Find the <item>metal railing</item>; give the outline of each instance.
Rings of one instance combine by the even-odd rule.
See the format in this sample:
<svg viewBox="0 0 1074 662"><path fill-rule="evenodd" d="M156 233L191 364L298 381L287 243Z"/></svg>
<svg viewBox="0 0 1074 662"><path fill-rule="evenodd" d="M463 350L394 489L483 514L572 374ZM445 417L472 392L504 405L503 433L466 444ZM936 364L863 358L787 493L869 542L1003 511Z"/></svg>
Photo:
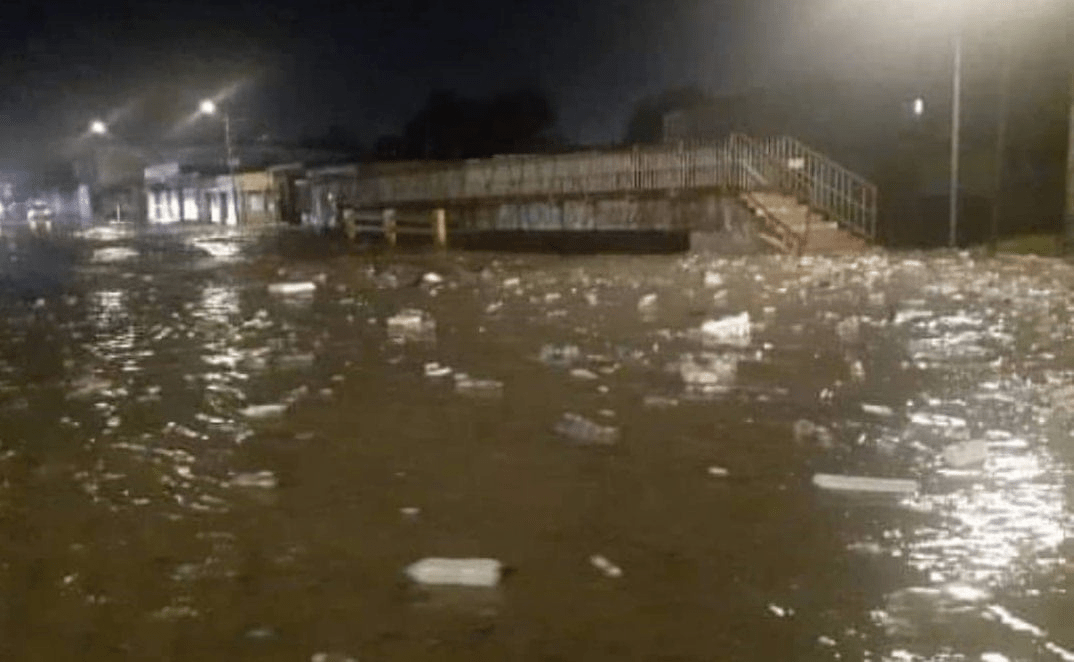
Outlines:
<svg viewBox="0 0 1074 662"><path fill-rule="evenodd" d="M875 185L826 156L791 137L782 136L761 141L765 152L777 162L784 165L787 171L786 181L790 184L790 190L799 200L849 231L870 240L876 237L877 203L877 189Z"/></svg>
<svg viewBox="0 0 1074 662"><path fill-rule="evenodd" d="M630 149L531 156L506 156L457 162L377 165L356 169L342 179L338 173L326 174L323 182L355 208L462 203L493 199L550 198L714 189L738 192L772 191L790 195L851 231L870 239L876 234L876 187L803 143L787 137L759 140L735 133L723 141L636 146Z"/></svg>

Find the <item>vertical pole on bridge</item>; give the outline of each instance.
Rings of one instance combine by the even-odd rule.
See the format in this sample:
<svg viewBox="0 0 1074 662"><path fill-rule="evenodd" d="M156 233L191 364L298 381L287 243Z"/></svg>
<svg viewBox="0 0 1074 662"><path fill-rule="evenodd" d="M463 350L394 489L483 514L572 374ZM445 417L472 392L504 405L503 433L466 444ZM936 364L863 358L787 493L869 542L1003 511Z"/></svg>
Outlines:
<svg viewBox="0 0 1074 662"><path fill-rule="evenodd" d="M397 238L396 231L396 213L395 209L387 208L382 211L383 229L386 242L391 247L395 247Z"/></svg>
<svg viewBox="0 0 1074 662"><path fill-rule="evenodd" d="M438 208L432 212L433 233L435 244L437 248L443 249L447 247L446 209Z"/></svg>

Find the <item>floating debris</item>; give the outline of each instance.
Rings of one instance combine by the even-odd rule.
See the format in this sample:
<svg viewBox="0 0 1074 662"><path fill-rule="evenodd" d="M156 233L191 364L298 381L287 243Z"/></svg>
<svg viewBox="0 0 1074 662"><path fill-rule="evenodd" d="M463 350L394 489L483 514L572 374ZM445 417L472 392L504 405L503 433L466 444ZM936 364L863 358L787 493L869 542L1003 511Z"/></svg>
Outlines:
<svg viewBox="0 0 1074 662"><path fill-rule="evenodd" d="M612 578L619 578L623 576L623 572L621 568L614 564L604 556L600 555L592 555L589 559L590 563L607 577Z"/></svg>
<svg viewBox="0 0 1074 662"><path fill-rule="evenodd" d="M884 405L862 404L861 407L863 412L871 415L883 417L889 417L894 416L894 410L890 407Z"/></svg>
<svg viewBox="0 0 1074 662"><path fill-rule="evenodd" d="M424 365L424 373L426 377L433 378L437 378L449 376L453 371L451 367L443 366L436 362L429 362Z"/></svg>
<svg viewBox="0 0 1074 662"><path fill-rule="evenodd" d="M554 428L557 433L581 444L594 445L614 445L619 441L620 433L618 427L600 425L578 414L568 412L563 415Z"/></svg>
<svg viewBox="0 0 1074 662"><path fill-rule="evenodd" d="M704 322L701 327L702 338L707 342L740 346L750 345L751 339L751 325L748 311L737 315L725 317L718 320L709 320Z"/></svg>
<svg viewBox="0 0 1074 662"><path fill-rule="evenodd" d="M270 489L278 488L278 479L272 471L262 471L236 474L227 482L231 487L247 488Z"/></svg>
<svg viewBox="0 0 1074 662"><path fill-rule="evenodd" d="M250 419L264 419L281 417L286 412L288 405L283 403L273 403L271 404L251 405L241 409L239 413L243 416Z"/></svg>
<svg viewBox="0 0 1074 662"><path fill-rule="evenodd" d="M448 585L478 587L493 587L499 583L503 566L499 560L484 558L461 558L457 559L432 557L423 559L412 564L405 569L405 574L417 583L428 585Z"/></svg>
<svg viewBox="0 0 1074 662"><path fill-rule="evenodd" d="M813 476L813 483L818 487L828 490L854 492L865 492L889 494L914 494L920 489L917 481L909 479L882 478L818 473Z"/></svg>
<svg viewBox="0 0 1074 662"><path fill-rule="evenodd" d="M273 295L280 296L296 296L311 295L316 291L317 285L311 281L306 281L302 282L287 282L275 283L268 285L268 292Z"/></svg>
<svg viewBox="0 0 1074 662"><path fill-rule="evenodd" d="M432 316L427 312L416 309L404 309L395 315L388 318L386 322L388 336L393 339L406 340L427 340L435 337L436 323Z"/></svg>
<svg viewBox="0 0 1074 662"><path fill-rule="evenodd" d="M954 443L944 448L942 452L943 459L948 466L958 469L982 465L988 460L988 444L982 440L974 440L964 442Z"/></svg>

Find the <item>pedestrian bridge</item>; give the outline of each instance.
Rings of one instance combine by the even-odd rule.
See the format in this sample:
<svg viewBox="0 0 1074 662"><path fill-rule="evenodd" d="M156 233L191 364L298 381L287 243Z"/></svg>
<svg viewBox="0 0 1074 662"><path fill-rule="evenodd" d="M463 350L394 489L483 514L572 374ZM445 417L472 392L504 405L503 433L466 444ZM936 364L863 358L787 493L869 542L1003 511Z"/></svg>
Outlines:
<svg viewBox="0 0 1074 662"><path fill-rule="evenodd" d="M618 230L690 232L722 229L735 217L748 217L761 238L786 253L841 252L864 249L876 236L877 190L872 183L791 137L756 139L735 133L723 141L650 145L607 151L584 151L546 155L513 155L453 162L376 163L310 172L309 184L313 207L325 215L349 214L349 219L383 220L393 233L402 217L439 218L448 234L505 230Z"/></svg>

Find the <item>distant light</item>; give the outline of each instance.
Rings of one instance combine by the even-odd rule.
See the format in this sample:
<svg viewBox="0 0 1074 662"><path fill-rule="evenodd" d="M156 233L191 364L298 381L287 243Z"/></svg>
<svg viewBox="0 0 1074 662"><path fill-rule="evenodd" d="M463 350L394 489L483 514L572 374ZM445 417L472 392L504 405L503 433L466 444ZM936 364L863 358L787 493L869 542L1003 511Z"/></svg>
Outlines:
<svg viewBox="0 0 1074 662"><path fill-rule="evenodd" d="M105 135L108 131L108 127L103 121L99 120L94 120L90 125L90 132L97 135Z"/></svg>
<svg viewBox="0 0 1074 662"><path fill-rule="evenodd" d="M201 101L199 108L202 113L210 115L215 114L217 110L217 106L215 102L209 99Z"/></svg>
<svg viewBox="0 0 1074 662"><path fill-rule="evenodd" d="M924 111L924 100L919 97L914 99L912 107L913 114L918 117L922 116Z"/></svg>

